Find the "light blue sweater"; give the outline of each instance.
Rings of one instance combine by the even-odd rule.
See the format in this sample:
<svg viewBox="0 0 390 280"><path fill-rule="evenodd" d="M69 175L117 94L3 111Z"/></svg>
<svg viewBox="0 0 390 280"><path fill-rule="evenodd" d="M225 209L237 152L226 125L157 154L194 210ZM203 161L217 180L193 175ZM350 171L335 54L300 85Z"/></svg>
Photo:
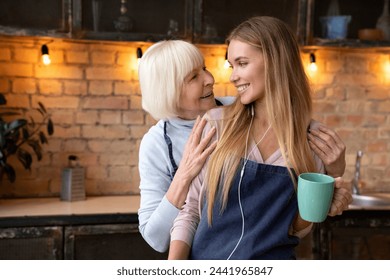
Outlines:
<svg viewBox="0 0 390 280"><path fill-rule="evenodd" d="M171 183L171 174L173 170L169 157L168 148L164 138L164 120L160 120L157 124L152 127L144 136L140 144L139 155L140 191L141 197L140 208L138 212L139 224L139 229L142 236L151 247L157 251L164 252L168 249L170 241L170 231L174 220L180 211L166 199L165 195ZM173 155L175 162L179 166L186 142L192 130L195 120L188 121L177 118L172 118L167 121L167 134L172 141ZM236 99L233 97L217 98L225 105L231 104Z"/></svg>

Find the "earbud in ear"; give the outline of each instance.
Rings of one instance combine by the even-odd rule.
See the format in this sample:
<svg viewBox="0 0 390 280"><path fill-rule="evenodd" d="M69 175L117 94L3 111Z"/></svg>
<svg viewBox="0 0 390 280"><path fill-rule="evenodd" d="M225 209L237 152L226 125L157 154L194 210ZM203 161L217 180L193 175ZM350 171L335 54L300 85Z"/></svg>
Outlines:
<svg viewBox="0 0 390 280"><path fill-rule="evenodd" d="M254 107L255 106L251 105L251 115L254 116Z"/></svg>

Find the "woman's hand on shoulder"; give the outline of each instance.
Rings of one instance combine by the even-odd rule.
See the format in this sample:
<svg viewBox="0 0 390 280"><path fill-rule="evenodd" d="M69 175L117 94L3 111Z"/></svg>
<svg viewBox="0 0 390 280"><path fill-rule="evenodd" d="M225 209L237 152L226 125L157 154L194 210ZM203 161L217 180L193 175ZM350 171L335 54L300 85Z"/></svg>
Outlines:
<svg viewBox="0 0 390 280"><path fill-rule="evenodd" d="M337 133L333 130L321 124L318 128L310 129L308 134L309 144L311 148L315 153L324 163L326 172L331 176L335 177L339 177L343 175L346 167L345 155L346 147L344 143Z"/></svg>
<svg viewBox="0 0 390 280"><path fill-rule="evenodd" d="M217 141L211 141L216 132L215 128L211 128L202 138L203 131L207 122L207 119L198 117L194 125L194 126L185 146L182 158L178 169L166 194L168 199L176 208L181 209L186 199L191 182L200 172L208 157L215 149Z"/></svg>

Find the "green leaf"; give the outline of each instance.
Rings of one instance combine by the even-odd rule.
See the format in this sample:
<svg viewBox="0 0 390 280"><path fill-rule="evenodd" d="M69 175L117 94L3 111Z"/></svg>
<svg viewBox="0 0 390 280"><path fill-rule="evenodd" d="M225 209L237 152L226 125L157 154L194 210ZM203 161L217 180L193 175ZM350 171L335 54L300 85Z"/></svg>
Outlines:
<svg viewBox="0 0 390 280"><path fill-rule="evenodd" d="M9 122L8 128L6 132L6 133L10 131L16 130L26 125L27 123L28 122L24 119L18 119L16 120L15 120L10 123Z"/></svg>
<svg viewBox="0 0 390 280"><path fill-rule="evenodd" d="M22 129L23 137L23 139L26 140L30 137L30 132L29 134L28 128L27 130L24 126Z"/></svg>
<svg viewBox="0 0 390 280"><path fill-rule="evenodd" d="M49 143L48 142L48 141L45 134L41 131L39 132L39 136L41 144Z"/></svg>
<svg viewBox="0 0 390 280"><path fill-rule="evenodd" d="M28 144L31 148L32 147L37 157L37 158L39 162L42 158L42 149L38 141L34 139L30 140L29 139Z"/></svg>
<svg viewBox="0 0 390 280"><path fill-rule="evenodd" d="M26 170L31 170L32 158L31 154L25 150L20 148L18 151L18 152L17 156L19 160L22 164Z"/></svg>
<svg viewBox="0 0 390 280"><path fill-rule="evenodd" d="M40 108L44 114L48 114L47 113L45 106L40 102L38 102L38 104Z"/></svg>
<svg viewBox="0 0 390 280"><path fill-rule="evenodd" d="M0 105L5 105L7 103L6 99L2 93L0 93Z"/></svg>
<svg viewBox="0 0 390 280"><path fill-rule="evenodd" d="M54 131L54 125L51 119L49 117L47 124L47 131L49 135L53 135Z"/></svg>
<svg viewBox="0 0 390 280"><path fill-rule="evenodd" d="M16 180L16 176L14 168L10 165L6 163L3 167L3 169L8 178L8 180L12 183Z"/></svg>

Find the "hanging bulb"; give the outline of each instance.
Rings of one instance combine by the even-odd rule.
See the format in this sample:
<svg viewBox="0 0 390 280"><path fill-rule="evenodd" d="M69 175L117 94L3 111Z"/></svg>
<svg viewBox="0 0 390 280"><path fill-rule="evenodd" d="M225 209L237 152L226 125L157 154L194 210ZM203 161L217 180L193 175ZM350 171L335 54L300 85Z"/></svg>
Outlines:
<svg viewBox="0 0 390 280"><path fill-rule="evenodd" d="M46 44L45 44L43 45L42 45L41 49L42 57L42 61L44 65L49 65L51 62L50 55L49 57L49 52L48 48Z"/></svg>
<svg viewBox="0 0 390 280"><path fill-rule="evenodd" d="M227 69L230 67L230 63L228 62L227 55L228 55L226 50L225 57L224 68Z"/></svg>
<svg viewBox="0 0 390 280"><path fill-rule="evenodd" d="M316 58L314 53L310 53L310 59L309 70L312 72L316 72L318 69L316 62Z"/></svg>
<svg viewBox="0 0 390 280"><path fill-rule="evenodd" d="M137 62L139 66L140 60L142 58L143 52L142 54L142 49L141 48L137 48L136 52L137 56Z"/></svg>

